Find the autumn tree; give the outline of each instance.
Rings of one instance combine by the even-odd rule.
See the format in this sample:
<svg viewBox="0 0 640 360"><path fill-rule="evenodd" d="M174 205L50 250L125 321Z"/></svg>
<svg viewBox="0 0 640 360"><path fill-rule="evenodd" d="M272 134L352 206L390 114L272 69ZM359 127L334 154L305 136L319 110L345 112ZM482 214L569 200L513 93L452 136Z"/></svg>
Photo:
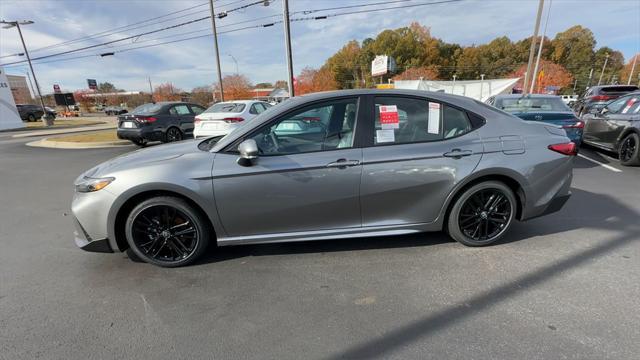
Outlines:
<svg viewBox="0 0 640 360"><path fill-rule="evenodd" d="M156 86L153 93L153 97L154 101L177 101L181 100L181 96L182 90L176 87L171 83L163 83L163 84Z"/></svg>
<svg viewBox="0 0 640 360"><path fill-rule="evenodd" d="M95 101L94 98L88 96L89 94L93 94L95 92L92 90L79 90L73 93L75 101L79 104L82 110L86 112L89 112L89 108L93 105Z"/></svg>
<svg viewBox="0 0 640 360"><path fill-rule="evenodd" d="M210 103L214 102L214 97L212 91L212 86L200 86L192 89L190 96L190 101L196 103L205 107L208 107Z"/></svg>
<svg viewBox="0 0 640 360"><path fill-rule="evenodd" d="M551 60L567 69L578 81L586 86L590 71L593 67L595 58L594 49L596 43L594 35L589 29L576 25L563 32L557 33L552 42L553 52L551 56Z"/></svg>
<svg viewBox="0 0 640 360"><path fill-rule="evenodd" d="M417 80L421 78L425 80L438 80L438 72L435 66L431 65L433 66L429 66L413 67L409 68L400 74L393 77L393 80Z"/></svg>
<svg viewBox="0 0 640 360"><path fill-rule="evenodd" d="M250 99L252 95L251 91L252 85L246 76L241 74L236 74L232 75L228 75L224 76L222 80L225 100L229 100ZM219 93L219 86L215 85L216 93Z"/></svg>
<svg viewBox="0 0 640 360"><path fill-rule="evenodd" d="M112 83L106 82L102 82L104 83L99 83L97 87L98 92L103 93L110 93L117 92L118 90Z"/></svg>
<svg viewBox="0 0 640 360"><path fill-rule="evenodd" d="M262 83L257 83L255 86L255 88L272 88L274 87L272 83L266 82L260 82Z"/></svg>
<svg viewBox="0 0 640 360"><path fill-rule="evenodd" d="M630 74L631 76L631 84L638 84L640 81L640 52L634 56L630 58L630 59L619 72L619 79L621 84L626 84L629 80ZM635 69L632 75L631 72L633 67L634 61L635 59Z"/></svg>
<svg viewBox="0 0 640 360"><path fill-rule="evenodd" d="M274 88L287 89L288 89L288 82L285 80L277 80L274 84Z"/></svg>
<svg viewBox="0 0 640 360"><path fill-rule="evenodd" d="M337 89L337 85L329 68L325 66L318 70L308 67L303 69L296 79L295 92L296 95L302 95L308 93L333 90Z"/></svg>
<svg viewBox="0 0 640 360"><path fill-rule="evenodd" d="M552 86L558 87L560 89L570 86L573 82L573 77L569 71L563 67L550 61L541 59L535 81L536 81L535 87L533 93L546 93L545 88ZM520 79L516 86L523 86L524 75L527 69L527 64L522 64L517 70L507 76L513 78L520 77Z"/></svg>

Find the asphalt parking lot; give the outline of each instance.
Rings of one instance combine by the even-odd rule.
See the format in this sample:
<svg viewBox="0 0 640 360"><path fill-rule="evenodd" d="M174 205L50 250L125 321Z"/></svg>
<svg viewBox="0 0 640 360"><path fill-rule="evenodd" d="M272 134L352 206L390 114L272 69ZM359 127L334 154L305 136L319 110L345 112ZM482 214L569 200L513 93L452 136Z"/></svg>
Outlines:
<svg viewBox="0 0 640 360"><path fill-rule="evenodd" d="M586 149L575 162L573 196L560 213L515 225L506 240L486 248L468 248L448 240L443 234L217 248L197 265L175 269L165 269L129 261L124 254L92 254L75 248L69 208L74 177L95 164L135 148L62 150L25 147L24 143L33 139L12 139L6 132L0 136L0 359L214 358L219 359L336 359L344 358L433 359L637 359L640 346L640 168L622 167L609 155Z"/></svg>

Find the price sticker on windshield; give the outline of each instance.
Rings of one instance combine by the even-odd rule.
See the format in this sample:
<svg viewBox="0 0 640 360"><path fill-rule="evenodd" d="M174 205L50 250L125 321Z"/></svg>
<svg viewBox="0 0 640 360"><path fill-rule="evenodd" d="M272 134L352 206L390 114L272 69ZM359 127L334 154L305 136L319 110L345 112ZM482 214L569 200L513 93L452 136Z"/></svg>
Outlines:
<svg viewBox="0 0 640 360"><path fill-rule="evenodd" d="M396 105L384 105L379 107L380 117L380 121L382 129L386 130L387 129L399 129L399 117L397 107Z"/></svg>
<svg viewBox="0 0 640 360"><path fill-rule="evenodd" d="M637 100L637 99L633 97L627 101L626 105L622 111L621 113L624 114L626 114L633 105Z"/></svg>
<svg viewBox="0 0 640 360"><path fill-rule="evenodd" d="M431 134L439 134L440 130L440 111L441 107L440 103L433 102L429 102L428 105L429 108L428 113L428 127L427 132Z"/></svg>

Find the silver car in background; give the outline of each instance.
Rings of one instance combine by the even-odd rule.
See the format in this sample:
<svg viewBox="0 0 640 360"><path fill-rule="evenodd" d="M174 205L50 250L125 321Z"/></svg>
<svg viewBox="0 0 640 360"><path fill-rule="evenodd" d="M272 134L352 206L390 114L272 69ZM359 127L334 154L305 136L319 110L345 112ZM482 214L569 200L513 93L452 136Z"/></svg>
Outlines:
<svg viewBox="0 0 640 360"><path fill-rule="evenodd" d="M252 100L237 100L233 101L216 103L194 118L194 137L198 138L225 135L229 133L239 126L244 122L252 119L273 105L262 101Z"/></svg>
<svg viewBox="0 0 640 360"><path fill-rule="evenodd" d="M443 230L460 243L470 246L488 245L502 238L515 221L529 219L559 210L569 197L576 146L566 137L564 130L553 125L524 121L472 99L448 94L405 90L346 90L301 96L269 109L224 137L187 141L136 151L98 165L77 178L72 210L76 221L76 244L85 250L102 252L129 251L144 261L161 266L172 267L193 263L210 244L228 245L395 235Z"/></svg>

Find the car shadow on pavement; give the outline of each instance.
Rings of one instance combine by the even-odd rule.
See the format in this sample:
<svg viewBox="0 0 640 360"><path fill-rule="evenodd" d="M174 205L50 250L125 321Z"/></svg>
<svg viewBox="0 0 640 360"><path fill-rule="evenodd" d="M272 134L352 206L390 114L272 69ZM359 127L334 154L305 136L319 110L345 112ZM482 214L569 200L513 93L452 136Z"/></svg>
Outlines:
<svg viewBox="0 0 640 360"><path fill-rule="evenodd" d="M444 310L430 314L381 335L335 353L327 359L387 358L395 351L400 350L476 314L492 308L497 305L559 276L566 272L638 240L640 225L638 221L639 213L608 196L575 189L574 195L563 211L545 218L537 219L518 227L502 244L530 238L536 236L560 233L578 228L588 228L596 230L611 230L616 233L610 238L601 240L595 245L583 246L581 250L563 258L550 259L547 265L534 269L503 284L463 299L457 300Z"/></svg>
<svg viewBox="0 0 640 360"><path fill-rule="evenodd" d="M572 189L573 195L561 211L550 215L524 222L516 222L508 234L493 246L499 246L540 236L551 235L582 228L617 229L623 229L637 221L638 213L617 202L608 196L577 189ZM252 256L259 256L350 251L359 251L377 249L433 246L454 241L443 232L433 232L396 236L353 238L347 238L332 240L301 242L212 247L205 256L194 264L195 266ZM598 204L598 210L594 212L593 204Z"/></svg>

